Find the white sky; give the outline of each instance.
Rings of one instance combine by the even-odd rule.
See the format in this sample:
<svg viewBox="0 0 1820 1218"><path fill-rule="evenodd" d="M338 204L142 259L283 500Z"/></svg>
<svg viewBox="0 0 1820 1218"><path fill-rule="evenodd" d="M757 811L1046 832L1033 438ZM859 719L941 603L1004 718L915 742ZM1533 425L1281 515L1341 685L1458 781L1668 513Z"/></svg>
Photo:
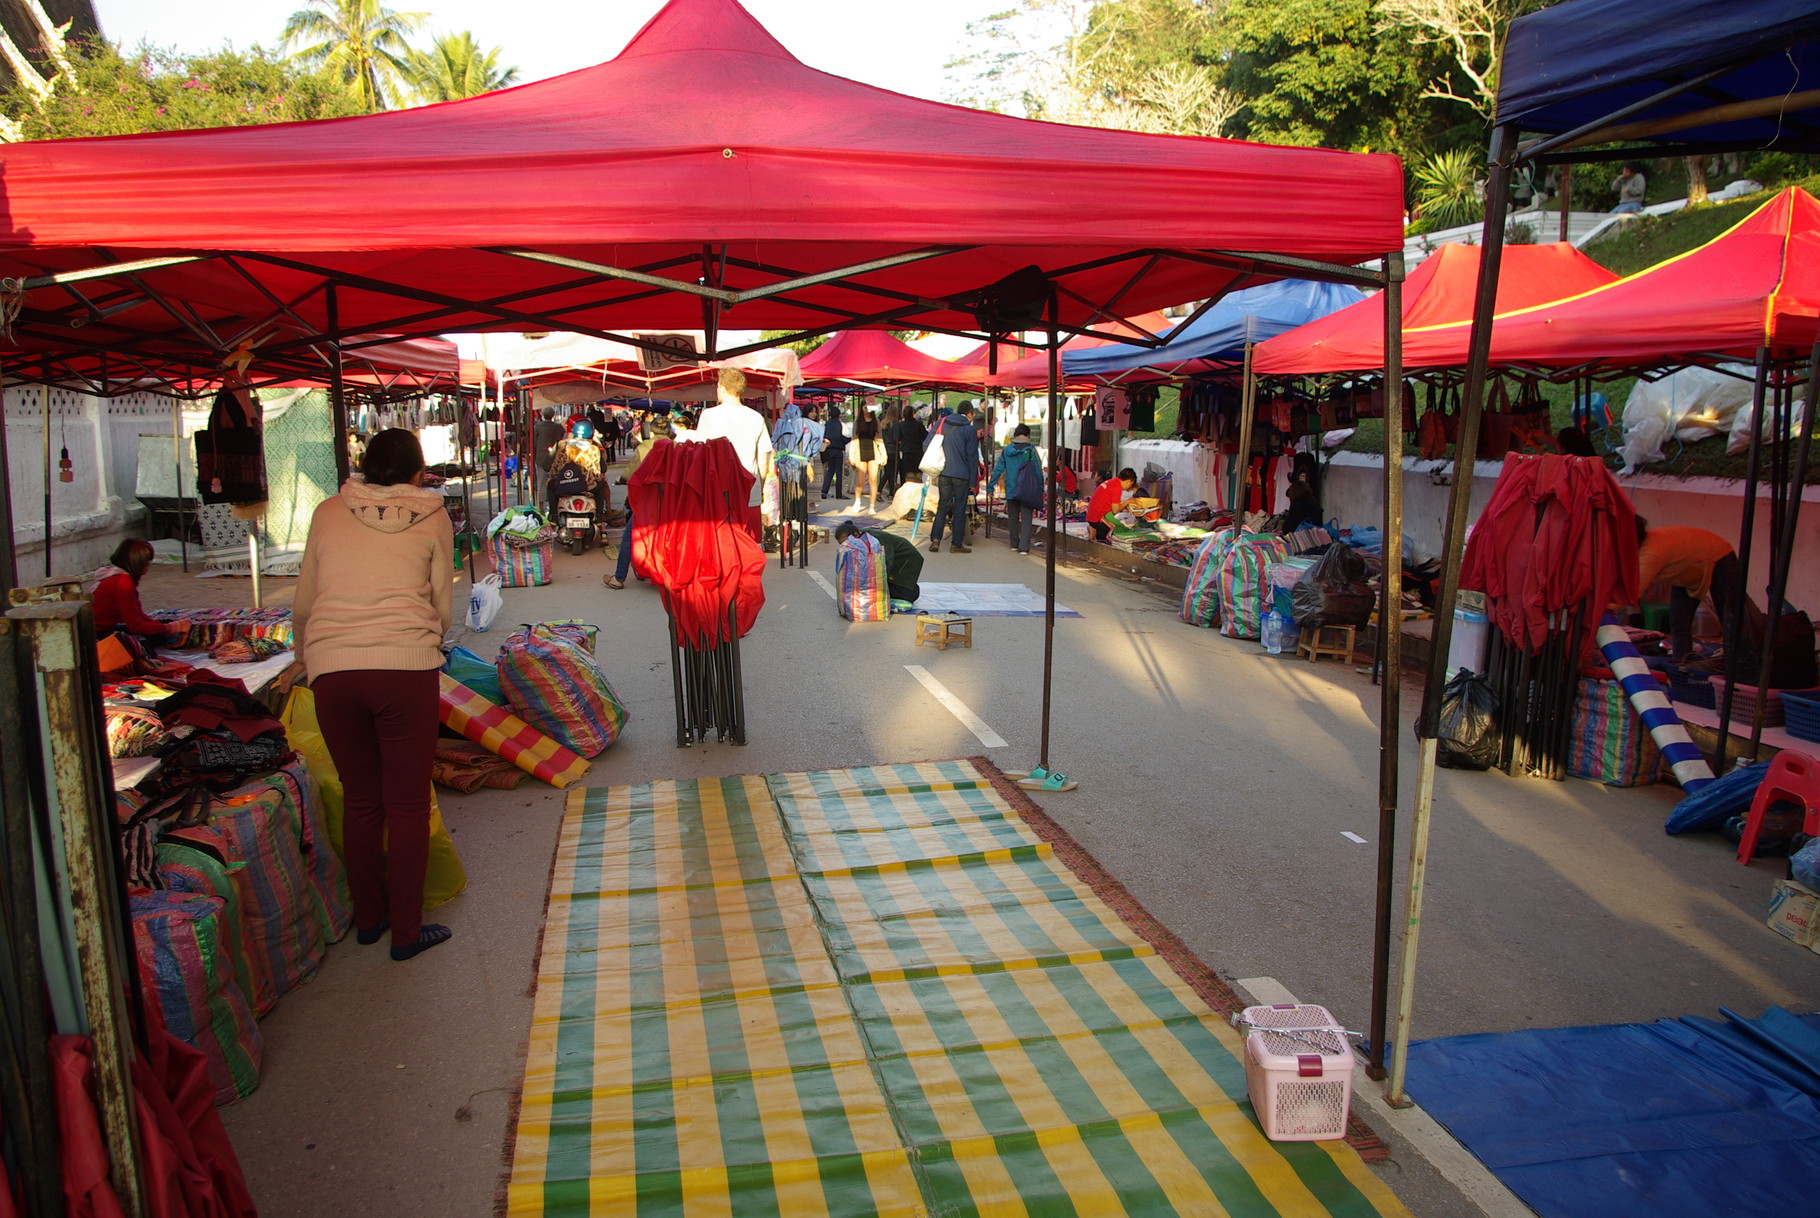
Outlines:
<svg viewBox="0 0 1820 1218"><path fill-rule="evenodd" d="M916 0L912 3L885 3L880 0L741 0L753 16L801 60L813 67L899 92L940 100L948 84L944 64L961 49L966 25L1002 7L998 0ZM590 66L612 58L661 6L661 0L522 0L504 5L493 0L387 0L396 11L430 13L427 29L441 34L470 30L481 45L501 47L501 63L518 67L520 84ZM296 0L94 0L105 35L127 50L143 41L188 52L213 50L228 42L243 48L257 43L276 48L286 17L302 5Z"/></svg>

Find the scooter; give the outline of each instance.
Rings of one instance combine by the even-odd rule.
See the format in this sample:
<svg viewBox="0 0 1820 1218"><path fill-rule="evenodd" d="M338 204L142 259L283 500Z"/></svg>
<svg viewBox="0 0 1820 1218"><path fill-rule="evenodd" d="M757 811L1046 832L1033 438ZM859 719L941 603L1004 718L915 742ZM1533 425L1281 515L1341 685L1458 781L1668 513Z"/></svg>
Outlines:
<svg viewBox="0 0 1820 1218"><path fill-rule="evenodd" d="M555 508L555 522L559 532L559 540L568 546L572 555L580 556L589 545L599 539L601 523L596 513L596 503L593 494L584 492L577 494L558 494Z"/></svg>

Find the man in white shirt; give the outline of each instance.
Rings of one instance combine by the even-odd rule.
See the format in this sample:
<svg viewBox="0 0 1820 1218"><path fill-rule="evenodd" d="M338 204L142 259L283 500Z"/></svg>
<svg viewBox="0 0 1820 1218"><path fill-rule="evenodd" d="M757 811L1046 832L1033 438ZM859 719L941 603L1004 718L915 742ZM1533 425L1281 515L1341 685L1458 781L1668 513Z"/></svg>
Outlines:
<svg viewBox="0 0 1820 1218"><path fill-rule="evenodd" d="M702 411L695 428L686 438L691 441L705 441L718 436L727 439L732 445L742 464L754 477L745 525L754 538L762 540L762 520L760 508L765 480L772 470L774 450L767 421L758 411L744 405L741 398L746 386L746 375L736 368L722 368L718 375L717 404Z"/></svg>

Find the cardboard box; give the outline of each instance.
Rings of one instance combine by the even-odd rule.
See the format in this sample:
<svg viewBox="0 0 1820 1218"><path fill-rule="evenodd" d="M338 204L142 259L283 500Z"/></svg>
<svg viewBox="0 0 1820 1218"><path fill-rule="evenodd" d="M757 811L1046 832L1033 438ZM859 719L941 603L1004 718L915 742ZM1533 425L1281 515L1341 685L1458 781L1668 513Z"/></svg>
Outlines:
<svg viewBox="0 0 1820 1218"><path fill-rule="evenodd" d="M1820 895L1792 880L1784 879L1778 881L1772 891L1767 922L1770 929L1813 951L1820 952Z"/></svg>

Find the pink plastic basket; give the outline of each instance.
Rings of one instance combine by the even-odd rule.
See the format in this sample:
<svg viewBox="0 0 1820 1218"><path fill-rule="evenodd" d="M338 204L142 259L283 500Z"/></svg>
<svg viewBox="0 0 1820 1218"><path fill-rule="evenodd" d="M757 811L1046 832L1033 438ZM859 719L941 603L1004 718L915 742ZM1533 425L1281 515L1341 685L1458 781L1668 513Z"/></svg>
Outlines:
<svg viewBox="0 0 1820 1218"><path fill-rule="evenodd" d="M1336 1139L1344 1136L1350 1103L1354 1059L1346 1033L1324 1007L1305 1003L1247 1007L1233 1021L1246 1035L1246 1069L1249 1094L1262 1132L1273 1141L1306 1141Z"/></svg>

